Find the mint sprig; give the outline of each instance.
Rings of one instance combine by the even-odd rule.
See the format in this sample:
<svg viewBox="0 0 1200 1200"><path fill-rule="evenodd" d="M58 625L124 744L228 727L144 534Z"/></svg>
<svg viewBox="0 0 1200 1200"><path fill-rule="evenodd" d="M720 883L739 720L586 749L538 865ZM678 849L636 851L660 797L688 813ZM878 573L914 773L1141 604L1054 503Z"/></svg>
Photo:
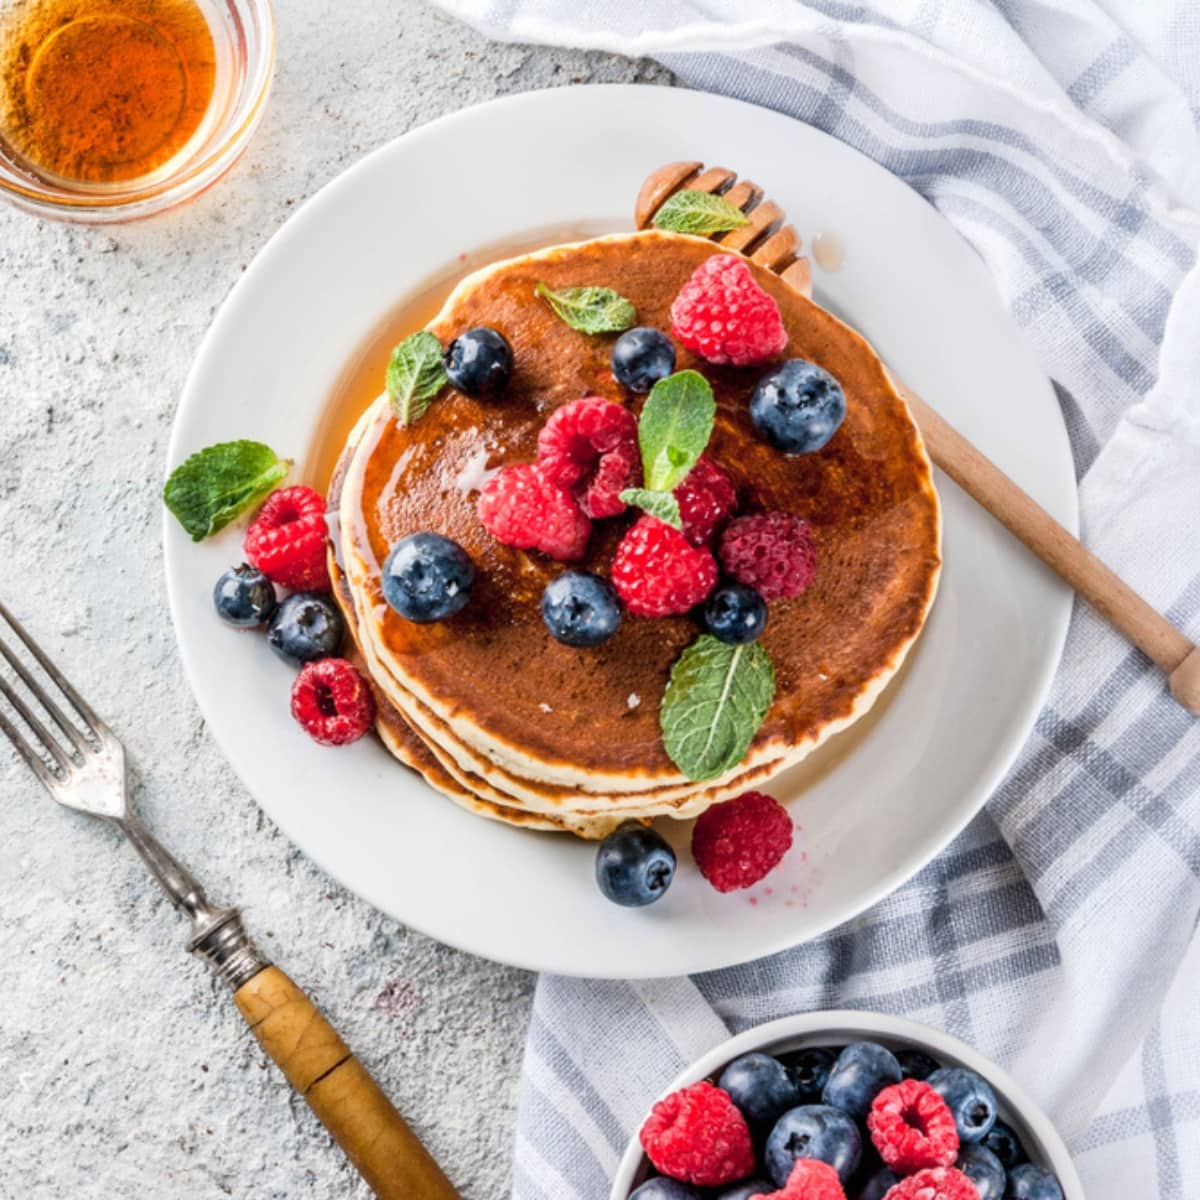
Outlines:
<svg viewBox="0 0 1200 1200"><path fill-rule="evenodd" d="M748 218L734 205L720 196L691 189L683 189L673 194L659 209L651 222L655 227L667 231L705 236L734 229L748 224Z"/></svg>
<svg viewBox="0 0 1200 1200"><path fill-rule="evenodd" d="M775 672L769 655L759 642L732 646L708 634L703 634L683 651L673 667L659 713L665 752L684 775L694 782L706 781L722 775L742 760L768 712L775 695Z"/></svg>
<svg viewBox="0 0 1200 1200"><path fill-rule="evenodd" d="M243 512L268 495L287 475L291 462L280 459L271 448L257 441L241 440L210 446L192 455L173 471L166 482L163 493L164 502L194 541L198 542L218 531Z"/></svg>
<svg viewBox="0 0 1200 1200"><path fill-rule="evenodd" d="M639 419L638 436L643 465L645 487L651 491L670 492L684 479L706 447L712 434L716 408L712 389L705 377L693 370L682 370L658 381L651 390Z"/></svg>
<svg viewBox="0 0 1200 1200"><path fill-rule="evenodd" d="M677 529L682 529L682 518L678 501L671 491L659 491L643 488L628 488L619 492L619 499L626 504L636 507Z"/></svg>
<svg viewBox="0 0 1200 1200"><path fill-rule="evenodd" d="M401 426L408 426L419 420L448 381L441 344L437 337L428 331L422 330L409 335L394 348L386 371L386 389L393 410Z"/></svg>
<svg viewBox="0 0 1200 1200"><path fill-rule="evenodd" d="M591 335L613 332L623 332L636 324L636 310L630 301L610 288L598 286L571 287L555 291L543 282L538 282L534 293L547 302L559 318L573 329Z"/></svg>

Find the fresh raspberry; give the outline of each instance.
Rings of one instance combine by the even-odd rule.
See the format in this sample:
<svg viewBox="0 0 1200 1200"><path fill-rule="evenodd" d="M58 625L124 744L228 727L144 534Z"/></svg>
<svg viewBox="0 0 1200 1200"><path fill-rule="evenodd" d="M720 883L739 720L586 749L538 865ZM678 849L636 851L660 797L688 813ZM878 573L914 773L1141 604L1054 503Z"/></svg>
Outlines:
<svg viewBox="0 0 1200 1200"><path fill-rule="evenodd" d="M291 713L314 740L324 745L338 746L357 741L373 726L376 712L374 698L363 676L349 661L339 658L326 658L305 664L294 682L291 695Z"/></svg>
<svg viewBox="0 0 1200 1200"><path fill-rule="evenodd" d="M751 886L769 874L780 862L793 843L793 824L786 810L773 798L761 792L749 791L733 799L710 807L696 820L692 837L692 854L698 868L706 880L719 892L729 892Z"/></svg>
<svg viewBox="0 0 1200 1200"><path fill-rule="evenodd" d="M951 1167L938 1167L920 1171L901 1180L885 1193L884 1200L980 1200L979 1191L965 1174Z"/></svg>
<svg viewBox="0 0 1200 1200"><path fill-rule="evenodd" d="M725 571L740 583L755 588L766 602L798 596L811 584L818 560L808 522L793 514L777 511L740 517L730 522L722 533L718 554Z"/></svg>
<svg viewBox="0 0 1200 1200"><path fill-rule="evenodd" d="M718 572L715 559L707 548L692 546L680 531L652 516L643 515L626 533L617 547L611 569L611 581L629 612L635 615L655 617L685 613L705 600L716 584Z"/></svg>
<svg viewBox="0 0 1200 1200"><path fill-rule="evenodd" d="M536 549L560 561L579 561L584 555L591 528L590 521L570 494L547 480L535 463L505 467L489 480L482 490L477 507L479 517L484 525L499 541L519 549Z"/></svg>
<svg viewBox="0 0 1200 1200"><path fill-rule="evenodd" d="M587 516L597 519L619 515L627 507L619 497L620 491L640 483L641 463L637 437L637 421L631 412L615 402L596 396L585 396L556 409L540 432L538 440L538 460L543 476L552 483L573 493Z"/></svg>
<svg viewBox="0 0 1200 1200"><path fill-rule="evenodd" d="M698 546L710 543L719 526L736 508L736 491L729 477L709 457L701 456L686 477L673 491L679 505L684 536L694 545Z"/></svg>
<svg viewBox="0 0 1200 1200"><path fill-rule="evenodd" d="M731 254L717 254L707 259L696 269L677 295L671 307L672 328L676 338L687 348L711 363L745 366L761 363L779 354L789 340L777 304L756 282L746 261Z"/></svg>
<svg viewBox="0 0 1200 1200"><path fill-rule="evenodd" d="M801 1158L795 1161L785 1185L781 1190L763 1196L761 1200L847 1200L837 1171L830 1165L820 1160Z"/></svg>
<svg viewBox="0 0 1200 1200"><path fill-rule="evenodd" d="M674 1179L704 1187L714 1187L748 1176L755 1168L754 1148L746 1121L727 1093L707 1081L702 1081L671 1094L655 1105L641 1130L641 1143L649 1159L660 1172Z"/></svg>
<svg viewBox="0 0 1200 1200"><path fill-rule="evenodd" d="M331 587L327 561L326 503L318 493L306 486L296 486L272 492L247 530L244 547L247 560L274 582L296 591L327 591Z"/></svg>
<svg viewBox="0 0 1200 1200"><path fill-rule="evenodd" d="M958 1156L959 1142L954 1117L944 1099L928 1083L914 1079L905 1079L900 1083L886 1087L875 1097L866 1120L870 1136L884 1163L898 1174L908 1174L926 1168L951 1166Z"/></svg>

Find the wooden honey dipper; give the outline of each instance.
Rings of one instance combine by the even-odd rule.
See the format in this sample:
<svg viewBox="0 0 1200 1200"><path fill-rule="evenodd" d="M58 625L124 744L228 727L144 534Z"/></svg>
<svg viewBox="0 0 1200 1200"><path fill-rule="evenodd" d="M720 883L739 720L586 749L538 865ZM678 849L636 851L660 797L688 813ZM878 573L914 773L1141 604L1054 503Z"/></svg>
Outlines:
<svg viewBox="0 0 1200 1200"><path fill-rule="evenodd" d="M911 411L932 461L1085 599L1121 633L1166 673L1171 693L1188 712L1200 715L1200 650L934 410L893 376L892 381ZM762 188L727 169L693 161L669 163L652 173L642 185L634 208L637 228L647 228L664 202L681 188L718 194L745 213L748 224L710 237L721 246L747 255L756 263L772 271L806 297L811 299L811 266L800 254L801 240L778 204L763 197Z"/></svg>

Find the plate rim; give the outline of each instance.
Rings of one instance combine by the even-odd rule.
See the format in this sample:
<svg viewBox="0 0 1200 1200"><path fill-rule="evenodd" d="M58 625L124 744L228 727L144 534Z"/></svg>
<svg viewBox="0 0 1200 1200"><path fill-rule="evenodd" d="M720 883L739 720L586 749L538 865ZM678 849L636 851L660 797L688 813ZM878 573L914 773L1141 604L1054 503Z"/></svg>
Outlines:
<svg viewBox="0 0 1200 1200"><path fill-rule="evenodd" d="M873 886L862 890L852 907L812 923L802 936L764 939L763 948L708 958L698 954L666 971L626 963L617 975L552 962L534 953L497 952L467 929L457 928L452 939L430 928L421 916L401 915L375 897L375 887L350 880L327 862L322 848L297 837L285 806L267 806L251 784L201 701L196 660L184 636L177 561L184 546L192 545L176 536L170 511L162 509L163 568L174 636L189 689L216 745L252 799L295 846L336 882L380 912L425 936L477 956L526 970L578 977L652 979L723 969L782 952L815 939L878 904L940 854L982 810L1029 737L1048 696L1062 658L1074 605L1074 593L1064 590L1049 641L1052 648L1043 658L1035 685L1030 688L1025 717L994 744L989 767L973 790L980 798L971 809L946 825L918 863L903 863L878 876ZM386 141L349 165L316 190L267 238L222 300L196 350L172 419L166 450L165 475L186 456L182 428L186 411L194 401L204 363L236 315L237 304L262 270L284 254L311 212L337 203L340 194L399 145L419 143L437 137L480 112L543 103L563 92L560 86L508 94L450 112ZM665 103L714 103L795 123L887 175L920 199L919 194L868 156L817 127L760 105L710 92L650 84L596 83L569 86L571 92L618 94L645 99L648 88L673 98ZM1074 535L1078 532L1078 491L1073 482L1058 520ZM1066 450L1065 465L1070 465L1070 444L1061 410L1056 404L1053 413ZM935 214L968 251L971 246L942 214ZM940 489L948 479L935 469L935 485ZM1038 366L1049 395L1054 385ZM920 636L912 649L920 651ZM1014 321L1012 329L1024 339Z"/></svg>

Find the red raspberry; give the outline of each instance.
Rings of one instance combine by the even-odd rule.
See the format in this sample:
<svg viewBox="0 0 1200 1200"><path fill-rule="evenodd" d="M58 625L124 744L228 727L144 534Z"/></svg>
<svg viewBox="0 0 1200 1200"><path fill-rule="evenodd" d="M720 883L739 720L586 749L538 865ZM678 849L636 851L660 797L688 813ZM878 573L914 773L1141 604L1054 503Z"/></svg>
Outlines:
<svg viewBox="0 0 1200 1200"><path fill-rule="evenodd" d="M318 493L305 485L276 490L270 495L247 530L244 547L247 560L278 584L296 591L326 591L331 587L327 559L326 503Z"/></svg>
<svg viewBox="0 0 1200 1200"><path fill-rule="evenodd" d="M538 437L538 460L543 476L552 483L573 493L587 516L597 519L615 516L625 511L626 504L618 498L621 490L640 484L641 462L637 436L637 421L631 412L615 402L596 396L586 396L559 407L543 427Z"/></svg>
<svg viewBox="0 0 1200 1200"><path fill-rule="evenodd" d="M884 1163L895 1172L904 1175L926 1168L951 1166L955 1161L960 1147L953 1115L945 1101L928 1083L914 1079L906 1079L900 1083L886 1087L874 1099L866 1121L871 1138Z"/></svg>
<svg viewBox="0 0 1200 1200"><path fill-rule="evenodd" d="M736 492L730 478L711 459L701 456L686 477L673 491L679 504L684 536L694 545L698 546L710 543L718 527L736 508Z"/></svg>
<svg viewBox="0 0 1200 1200"><path fill-rule="evenodd" d="M546 480L536 464L523 464L505 468L491 478L482 490L477 507L478 516L484 525L499 541L519 549L536 549L560 561L577 561L584 556L592 525L571 494Z"/></svg>
<svg viewBox="0 0 1200 1200"><path fill-rule="evenodd" d="M302 668L293 685L291 696L291 713L315 741L324 745L338 746L357 741L373 726L376 712L374 698L362 674L347 659L327 658L308 663Z"/></svg>
<svg viewBox="0 0 1200 1200"><path fill-rule="evenodd" d="M721 535L718 554L725 571L740 583L755 588L766 602L798 596L811 584L818 563L809 524L800 517L784 512L770 512L740 517L730 522Z"/></svg>
<svg viewBox="0 0 1200 1200"><path fill-rule="evenodd" d="M746 261L731 254L718 254L706 259L693 273L674 300L671 310L672 327L676 338L687 348L711 363L745 366L761 363L779 354L787 344L788 337L776 302L756 282Z"/></svg>
<svg viewBox="0 0 1200 1200"><path fill-rule="evenodd" d="M800 1158L795 1161L784 1188L764 1196L761 1200L847 1200L836 1169L821 1160Z"/></svg>
<svg viewBox="0 0 1200 1200"><path fill-rule="evenodd" d="M680 531L652 516L643 515L626 533L617 547L611 569L611 581L628 610L634 615L654 617L685 613L705 600L716 584L718 572L715 559L707 548L692 546Z"/></svg>
<svg viewBox="0 0 1200 1200"><path fill-rule="evenodd" d="M692 855L700 872L716 890L723 893L748 887L761 880L777 866L792 845L793 825L786 809L773 798L761 792L749 791L733 799L710 807L696 820L692 837Z"/></svg>
<svg viewBox="0 0 1200 1200"><path fill-rule="evenodd" d="M957 1169L950 1167L938 1167L920 1171L901 1180L885 1193L884 1200L980 1200L979 1192L970 1179Z"/></svg>
<svg viewBox="0 0 1200 1200"><path fill-rule="evenodd" d="M671 1094L655 1105L641 1130L640 1139L647 1156L659 1171L672 1178L704 1187L714 1187L748 1176L755 1168L755 1157L749 1129L744 1118L727 1093L708 1082L702 1081Z"/></svg>

